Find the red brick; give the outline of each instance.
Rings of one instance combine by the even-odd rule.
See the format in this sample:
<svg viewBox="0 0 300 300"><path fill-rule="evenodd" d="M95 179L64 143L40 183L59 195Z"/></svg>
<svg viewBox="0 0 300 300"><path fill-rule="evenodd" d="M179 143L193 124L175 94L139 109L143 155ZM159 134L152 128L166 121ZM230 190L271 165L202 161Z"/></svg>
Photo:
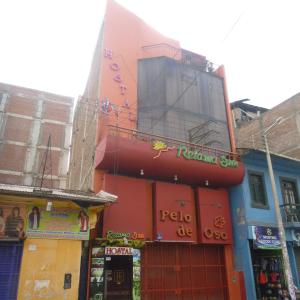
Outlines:
<svg viewBox="0 0 300 300"><path fill-rule="evenodd" d="M45 101L44 103L43 112L43 118L46 119L54 120L68 123L69 122L70 108L71 110L70 106L65 105L57 103L54 103L49 101Z"/></svg>
<svg viewBox="0 0 300 300"><path fill-rule="evenodd" d="M58 170L60 155L60 151L53 151L53 150L48 152L47 157L46 168L45 173L46 175L50 175L51 173L51 168L52 170L52 175L58 175ZM38 158L36 167L37 169L37 173L43 174L42 173L43 167L45 163L46 151L46 149L39 149L38 152Z"/></svg>
<svg viewBox="0 0 300 300"><path fill-rule="evenodd" d="M23 171L24 164L26 155L26 152L27 148L20 146L7 144L3 144L0 148L0 169L6 170L19 171L19 172Z"/></svg>
<svg viewBox="0 0 300 300"><path fill-rule="evenodd" d="M49 135L51 135L51 145L52 147L56 147L63 148L64 146L65 130L65 126L63 125L48 123L43 123L42 126L40 136L39 144L42 145L46 146L48 142Z"/></svg>
<svg viewBox="0 0 300 300"><path fill-rule="evenodd" d="M28 142L30 133L31 131L32 122L31 120L8 116L7 118L4 135L4 139L7 140L15 141L20 142Z"/></svg>
<svg viewBox="0 0 300 300"><path fill-rule="evenodd" d="M20 185L24 184L22 182L22 178L21 176L5 174L0 174L0 182L3 183L19 185Z"/></svg>
<svg viewBox="0 0 300 300"><path fill-rule="evenodd" d="M31 99L20 97L12 95L11 97L10 95L8 102L6 106L6 112L14 113L29 116L33 116L35 115L36 107L36 101Z"/></svg>

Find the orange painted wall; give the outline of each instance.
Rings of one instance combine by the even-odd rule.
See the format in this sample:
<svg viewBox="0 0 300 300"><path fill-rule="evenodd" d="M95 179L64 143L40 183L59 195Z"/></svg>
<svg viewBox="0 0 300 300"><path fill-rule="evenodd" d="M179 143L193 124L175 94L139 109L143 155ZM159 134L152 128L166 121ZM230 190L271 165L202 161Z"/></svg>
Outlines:
<svg viewBox="0 0 300 300"><path fill-rule="evenodd" d="M63 300L61 299L69 300L78 299L78 294L81 254L81 241L69 240L34 239L26 239L24 246L19 283L18 294L18 300L35 300L42 299ZM71 289L63 289L65 273L72 273L72 284Z"/></svg>
<svg viewBox="0 0 300 300"><path fill-rule="evenodd" d="M123 127L136 128L136 121L129 121L129 111L131 114L131 119L136 119L137 109L137 63L139 58L159 56L167 56L179 59L181 58L181 54L179 42L166 37L154 30L133 14L113 1L109 0L107 4L107 11L105 17L103 32L102 64L99 81L100 80L99 90L100 100L102 102L107 97L111 102L122 106L127 98L131 109L124 108L119 115L119 125ZM101 127L103 124L108 123L115 125L117 121L117 117L109 117L108 121L103 123L105 115L99 123ZM172 47L164 46L144 49L141 47L163 43L170 45ZM126 90L122 96L121 92L119 79L126 86ZM112 70L112 63L114 68L119 70Z"/></svg>

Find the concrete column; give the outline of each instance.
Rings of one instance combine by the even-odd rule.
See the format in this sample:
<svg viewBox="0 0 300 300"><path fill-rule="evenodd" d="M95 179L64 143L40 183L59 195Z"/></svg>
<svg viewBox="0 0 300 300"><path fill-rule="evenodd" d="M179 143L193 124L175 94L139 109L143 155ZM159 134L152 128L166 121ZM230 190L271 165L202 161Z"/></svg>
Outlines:
<svg viewBox="0 0 300 300"><path fill-rule="evenodd" d="M35 166L35 164L37 161L37 148L40 134L42 117L43 105L44 100L39 98L38 100L37 98L36 108L36 112L34 117L33 124L31 129L31 133L29 138L26 156L25 160L24 171L24 182L22 182L26 185L33 185L34 183L34 175L37 175L38 171L38 165L36 171L34 170Z"/></svg>
<svg viewBox="0 0 300 300"><path fill-rule="evenodd" d="M61 152L60 154L59 169L59 176L60 180L59 184L59 188L65 189L67 186L67 178L69 166L70 158L70 150L72 135L73 110L71 106L70 108L70 112L68 122L69 123L65 125L64 144L64 148Z"/></svg>
<svg viewBox="0 0 300 300"><path fill-rule="evenodd" d="M2 99L0 99L0 140L3 139L5 129L6 121L7 117L6 119L5 110L6 104L8 101L9 95L6 93L5 92L2 96ZM0 96L1 98L1 93Z"/></svg>

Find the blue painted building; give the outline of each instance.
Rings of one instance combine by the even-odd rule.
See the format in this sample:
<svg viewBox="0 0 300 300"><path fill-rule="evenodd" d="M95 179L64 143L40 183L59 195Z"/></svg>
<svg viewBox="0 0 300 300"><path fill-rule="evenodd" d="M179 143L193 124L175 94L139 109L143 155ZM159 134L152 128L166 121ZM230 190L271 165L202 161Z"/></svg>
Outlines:
<svg viewBox="0 0 300 300"><path fill-rule="evenodd" d="M278 235L273 198L267 164L266 155L264 151L248 149L244 151L242 157L246 170L244 180L242 184L231 189L231 205L234 234L234 243L235 265L236 269L244 272L247 299L251 300L256 299L278 299L274 297L284 289L282 267L282 259ZM299 203L300 173L300 160L293 159L278 155L271 155L277 191L280 204L282 217L285 228L289 257L295 285L300 289L300 239L300 207Z"/></svg>

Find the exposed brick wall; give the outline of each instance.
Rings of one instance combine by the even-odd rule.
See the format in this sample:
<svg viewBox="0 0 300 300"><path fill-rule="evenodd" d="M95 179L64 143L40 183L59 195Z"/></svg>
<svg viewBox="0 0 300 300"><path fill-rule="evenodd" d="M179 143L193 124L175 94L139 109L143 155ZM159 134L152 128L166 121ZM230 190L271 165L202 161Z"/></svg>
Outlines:
<svg viewBox="0 0 300 300"><path fill-rule="evenodd" d="M13 141L27 143L29 139L30 134L32 125L32 120L25 119L13 117L14 116L7 116L5 129L4 134L4 140L8 140Z"/></svg>
<svg viewBox="0 0 300 300"><path fill-rule="evenodd" d="M54 120L67 123L69 122L69 117L71 108L70 107L59 103L55 103L55 105L53 102L45 101L43 108L43 113L42 117L43 119L47 119Z"/></svg>
<svg viewBox="0 0 300 300"><path fill-rule="evenodd" d="M58 176L59 174L59 163L61 152L52 150L53 151L48 151L45 175L49 175L51 174L50 169L52 169L52 175ZM36 173L37 173L41 174L43 169L46 153L47 149L38 149L36 157L35 167ZM50 164L50 157L51 159L52 164Z"/></svg>
<svg viewBox="0 0 300 300"><path fill-rule="evenodd" d="M48 123L43 123L41 127L39 142L39 146L40 145L46 146L48 142L49 136L50 134L51 136L51 147L57 147L62 148L64 144L65 133L65 129L64 125Z"/></svg>
<svg viewBox="0 0 300 300"><path fill-rule="evenodd" d="M0 111L1 109L0 119L0 182L15 184L25 184L34 185L38 181L35 179L40 177L41 167L41 161L47 145L49 134L51 134L51 146L57 148L51 153L52 163L52 175L57 177L53 181L53 186L58 187L64 187L67 179L67 170L69 146L71 133L73 100L72 98L36 90L0 83ZM49 180L44 183L50 186ZM14 172L20 172L20 175Z"/></svg>
<svg viewBox="0 0 300 300"><path fill-rule="evenodd" d="M94 155L96 147L97 124L102 120L99 120L99 112L98 108L100 103L99 94L99 77L101 65L102 43L103 34L101 29L98 39L88 80L84 94L78 101L75 110L73 125L70 165L68 183L69 188L86 191L93 190L94 184L93 180L94 168Z"/></svg>
<svg viewBox="0 0 300 300"><path fill-rule="evenodd" d="M83 97L77 104L75 112L74 123L73 122L72 144L70 165L69 188L87 191L93 189L94 156L96 139L96 127L98 115L98 111L95 109L90 109L90 107L96 107L97 101Z"/></svg>
<svg viewBox="0 0 300 300"><path fill-rule="evenodd" d="M34 116L36 109L35 105L35 101L33 99L29 99L24 97L17 96L13 94L11 95L9 95L9 99L8 103L6 107L6 112L11 113L13 113L28 116Z"/></svg>
<svg viewBox="0 0 300 300"><path fill-rule="evenodd" d="M258 118L241 126L240 128L236 129L236 140L239 148L247 148L247 147L260 149L264 149L263 140L261 136L261 133L272 124L277 118L282 117L284 120L273 129L271 129L267 137L269 146L271 152L282 154L300 159L300 93L299 93L268 111L263 114Z"/></svg>
<svg viewBox="0 0 300 300"><path fill-rule="evenodd" d="M0 182L3 183L8 184L12 184L21 185L22 184L22 180L21 176L12 175L4 174L0 174Z"/></svg>
<svg viewBox="0 0 300 300"><path fill-rule="evenodd" d="M24 163L26 155L26 148L22 146L7 144L2 144L0 147L0 169L3 170L7 170L11 171L22 172L24 167Z"/></svg>

